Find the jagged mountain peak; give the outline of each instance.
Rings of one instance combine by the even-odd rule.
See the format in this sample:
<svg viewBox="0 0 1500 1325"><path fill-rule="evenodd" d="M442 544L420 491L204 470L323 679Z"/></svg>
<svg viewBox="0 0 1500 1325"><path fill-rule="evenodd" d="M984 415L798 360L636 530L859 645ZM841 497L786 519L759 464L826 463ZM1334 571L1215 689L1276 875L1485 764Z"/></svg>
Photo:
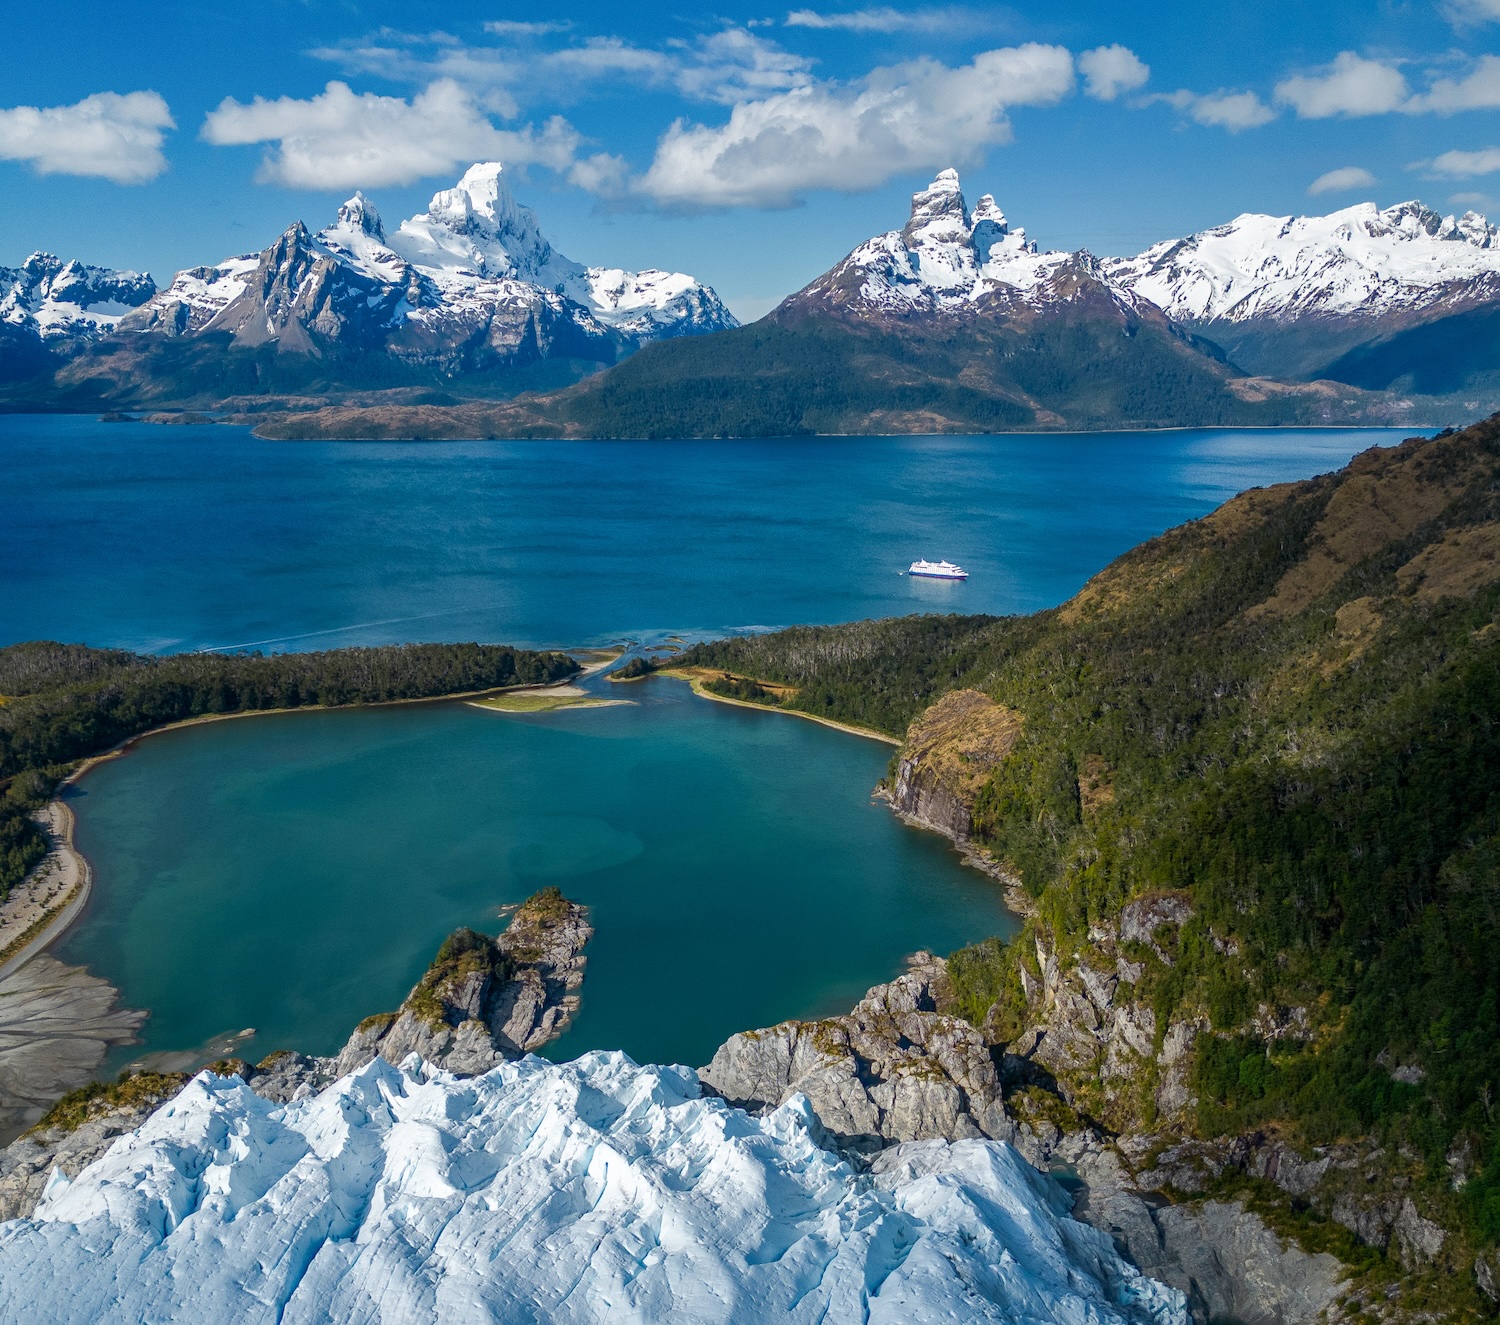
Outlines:
<svg viewBox="0 0 1500 1325"><path fill-rule="evenodd" d="M149 274L87 265L75 259L64 260L53 254L37 249L15 269L0 268L0 323L20 328L44 340L66 337L88 338L112 331L121 319L156 295L156 286Z"/></svg>
<svg viewBox="0 0 1500 1325"><path fill-rule="evenodd" d="M333 223L312 236L299 220L261 254L179 273L170 288L129 327L178 334L225 330L246 345L275 340L285 349L312 352L332 343L382 348L399 358L438 365L447 373L467 372L474 363L558 354L606 362L648 340L738 325L712 290L683 273L587 268L555 252L542 234L534 212L516 201L500 162L477 162L453 187L435 192L427 209L387 234L375 205L360 191L341 206Z"/></svg>
<svg viewBox="0 0 1500 1325"><path fill-rule="evenodd" d="M499 279L514 278L553 287L584 269L555 253L541 232L535 211L517 202L505 177L502 163L486 162L473 164L454 187L434 193L426 213L406 219L389 242L394 250L418 265L474 271L477 275Z"/></svg>
<svg viewBox="0 0 1500 1325"><path fill-rule="evenodd" d="M901 233L908 244L966 242L971 230L957 170L950 168L940 172L929 186L913 195L910 218Z"/></svg>
<svg viewBox="0 0 1500 1325"><path fill-rule="evenodd" d="M338 208L336 224L354 229L382 243L386 240L382 222L379 212L360 190Z"/></svg>

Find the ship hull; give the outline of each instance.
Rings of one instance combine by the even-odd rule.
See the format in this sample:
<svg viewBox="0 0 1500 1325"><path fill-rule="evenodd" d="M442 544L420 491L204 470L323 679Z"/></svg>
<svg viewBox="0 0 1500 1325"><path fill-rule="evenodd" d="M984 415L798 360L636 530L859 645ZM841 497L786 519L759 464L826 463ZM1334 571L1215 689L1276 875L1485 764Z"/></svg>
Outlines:
<svg viewBox="0 0 1500 1325"><path fill-rule="evenodd" d="M929 578L954 581L962 581L968 578L968 574L945 574L927 571L910 571L908 576L918 578Z"/></svg>

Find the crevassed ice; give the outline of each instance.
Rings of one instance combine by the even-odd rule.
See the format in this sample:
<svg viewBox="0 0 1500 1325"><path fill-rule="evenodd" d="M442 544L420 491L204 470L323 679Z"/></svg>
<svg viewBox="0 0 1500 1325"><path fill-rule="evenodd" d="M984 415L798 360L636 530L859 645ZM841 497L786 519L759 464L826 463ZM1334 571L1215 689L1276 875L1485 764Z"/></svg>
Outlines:
<svg viewBox="0 0 1500 1325"><path fill-rule="evenodd" d="M621 1053L594 1053L562 1066L530 1058L465 1081L409 1061L401 1071L378 1060L307 1100L277 1107L236 1081L204 1074L69 1184L56 1175L34 1218L0 1226L0 1320L63 1322L419 1322L829 1322L1021 1321L1075 1325L1187 1325L1183 1296L1124 1264L1105 1236L1066 1217L1067 1198L1004 1143L911 1143L884 1154L874 1173L861 1176L815 1141L816 1125L800 1097L760 1120L701 1095L687 1069L637 1066Z"/></svg>

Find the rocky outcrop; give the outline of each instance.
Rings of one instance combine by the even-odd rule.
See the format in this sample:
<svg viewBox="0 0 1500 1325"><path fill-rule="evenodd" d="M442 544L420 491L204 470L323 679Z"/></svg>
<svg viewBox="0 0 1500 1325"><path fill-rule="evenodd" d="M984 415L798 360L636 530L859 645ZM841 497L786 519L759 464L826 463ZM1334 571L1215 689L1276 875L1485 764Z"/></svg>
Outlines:
<svg viewBox="0 0 1500 1325"><path fill-rule="evenodd" d="M1205 1200L1171 1204L1141 1187L1139 1176L1132 1176L1115 1150L1102 1148L1085 1153L1076 1167L1084 1188L1074 1214L1112 1236L1118 1248L1147 1274L1180 1289L1187 1296L1195 1321L1232 1320L1252 1325L1288 1325L1314 1321L1345 1292L1350 1272L1333 1255L1308 1253L1279 1237L1240 1201Z"/></svg>
<svg viewBox="0 0 1500 1325"><path fill-rule="evenodd" d="M998 1070L983 1036L965 1022L936 1010L946 964L928 953L917 953L908 972L889 984L875 987L846 1015L813 1022L795 1021L730 1037L698 1075L704 1085L730 1102L752 1110L775 1108L797 1093L806 1097L820 1123L840 1145L855 1151L871 1152L891 1143L920 1139L1013 1138L1016 1130L1004 1107Z"/></svg>
<svg viewBox="0 0 1500 1325"><path fill-rule="evenodd" d="M908 822L946 834L960 844L966 843L972 834L974 800L980 788L1014 746L1021 729L1021 716L976 690L958 690L941 697L912 724L898 757L896 773L889 794L890 805Z"/></svg>
<svg viewBox="0 0 1500 1325"><path fill-rule="evenodd" d="M1153 1168L1142 1163L1157 1150L1149 1137L1111 1141L1058 1106L1048 1118L1046 1074L1029 1061L991 1045L972 1026L939 1010L949 997L945 961L918 952L903 977L872 989L848 1015L812 1022L792 1022L731 1037L698 1074L705 1087L742 1107L763 1112L801 1094L833 1143L863 1164L879 1169L881 1153L902 1142L982 1136L1011 1142L1041 1172L1063 1173L1076 1190L1074 1215L1111 1236L1119 1250L1147 1273L1185 1292L1198 1325L1229 1319L1260 1325L1313 1325L1345 1289L1348 1273L1336 1257L1310 1254L1278 1235L1242 1203L1201 1198L1205 1185L1232 1164L1254 1165L1248 1148L1233 1156L1206 1146L1164 1151ZM1273 1147L1287 1182L1322 1173Z"/></svg>
<svg viewBox="0 0 1500 1325"><path fill-rule="evenodd" d="M461 1074L477 1074L542 1047L563 1032L578 1007L586 960L581 951L593 934L585 909L550 887L517 907L506 930L496 939L460 929L445 942L434 962L395 1014L376 1015L362 1022L331 1066L330 1080L349 1073L378 1055L397 1065L414 1052L430 1064Z"/></svg>
<svg viewBox="0 0 1500 1325"><path fill-rule="evenodd" d="M85 1098L67 1097L52 1113L60 1118L26 1133L0 1151L0 1222L29 1215L38 1203L55 1172L70 1179L104 1153L118 1137L142 1124L162 1103L176 1095L188 1079L185 1075L140 1074L119 1085L97 1089Z"/></svg>

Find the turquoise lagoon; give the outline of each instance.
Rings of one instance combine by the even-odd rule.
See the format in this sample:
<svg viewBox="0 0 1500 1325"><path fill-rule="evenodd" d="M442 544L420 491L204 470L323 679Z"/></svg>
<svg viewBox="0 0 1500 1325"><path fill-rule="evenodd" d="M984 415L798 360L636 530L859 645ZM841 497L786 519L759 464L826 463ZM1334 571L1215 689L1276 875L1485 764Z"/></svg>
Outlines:
<svg viewBox="0 0 1500 1325"><path fill-rule="evenodd" d="M136 1053L190 1049L231 1030L257 1028L244 1052L333 1050L362 1016L395 1006L452 927L498 928L497 909L550 882L593 907L596 927L582 1014L554 1054L617 1046L642 1059L700 1063L732 1031L845 1008L919 945L942 951L1013 926L993 882L962 866L944 840L904 827L870 796L892 748L799 720L698 701L680 682L609 688L632 706L528 716L500 715L457 703L239 719L156 735L88 775L77 791L80 844L96 868L96 898L57 952L116 982L127 1002L153 1010ZM219 647L306 648L419 639L483 639L544 646L646 640L915 611L1028 611L1060 601L1118 553L1248 487L1321 473L1400 432L1327 430L669 443L270 444L225 427L156 427L67 418L0 417L0 641L50 637L160 651ZM967 585L908 580L899 573L917 556L958 560L974 574Z"/></svg>

